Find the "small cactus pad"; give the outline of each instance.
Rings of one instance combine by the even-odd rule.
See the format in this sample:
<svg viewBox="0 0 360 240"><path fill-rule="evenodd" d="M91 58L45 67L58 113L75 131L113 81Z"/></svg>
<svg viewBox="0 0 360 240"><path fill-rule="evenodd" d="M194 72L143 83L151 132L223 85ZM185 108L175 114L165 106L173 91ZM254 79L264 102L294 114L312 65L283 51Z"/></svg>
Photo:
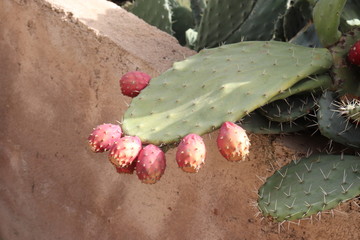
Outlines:
<svg viewBox="0 0 360 240"><path fill-rule="evenodd" d="M328 74L324 74L319 76L314 76L306 78L300 81L288 89L272 98L270 101L271 102L289 97L296 94L307 92L315 93L316 92L322 91L329 88L331 86L332 82L331 78Z"/></svg>
<svg viewBox="0 0 360 240"><path fill-rule="evenodd" d="M276 134L296 132L301 131L306 129L311 123L306 117L301 118L291 122L275 122L271 121L267 118L256 111L254 111L248 115L249 116L244 117L239 125L249 132L259 134Z"/></svg>
<svg viewBox="0 0 360 240"><path fill-rule="evenodd" d="M308 217L319 212L332 209L341 203L351 199L360 194L360 157L356 156L332 155L315 155L295 161L294 161L277 171L270 177L266 181L259 189L258 207L264 216L270 216L275 220L280 222L286 220L294 220Z"/></svg>
<svg viewBox="0 0 360 240"><path fill-rule="evenodd" d="M327 47L337 42L341 38L341 33L338 29L340 24L341 13L346 3L346 0L319 0L316 4L313 10L313 17L315 28L318 34L319 39L323 46Z"/></svg>
<svg viewBox="0 0 360 240"><path fill-rule="evenodd" d="M329 91L325 91L319 100L319 108L317 112L317 116L319 128L321 134L336 142L346 145L351 147L360 148L360 127L357 126L357 124L350 121L346 117L342 115L342 110L338 108L337 104L335 101L336 94Z"/></svg>
<svg viewBox="0 0 360 240"><path fill-rule="evenodd" d="M221 46L217 48L204 50L197 54L181 62L174 63L173 67L158 77L152 79L151 83L134 99L125 114L122 127L126 134L138 136L143 142L157 145L170 143L178 141L187 134L192 133L200 135L210 132L220 127L223 122L228 121L235 122L262 105L266 104L272 98L310 75L326 71L332 64L332 57L327 49L313 49L282 42L270 41L272 42L250 41Z"/></svg>
<svg viewBox="0 0 360 240"><path fill-rule="evenodd" d="M309 94L304 94L302 95L294 95L282 100L278 100L265 105L261 107L258 111L267 118L272 121L281 122L289 122L304 116L310 113L315 105L315 101L314 97Z"/></svg>

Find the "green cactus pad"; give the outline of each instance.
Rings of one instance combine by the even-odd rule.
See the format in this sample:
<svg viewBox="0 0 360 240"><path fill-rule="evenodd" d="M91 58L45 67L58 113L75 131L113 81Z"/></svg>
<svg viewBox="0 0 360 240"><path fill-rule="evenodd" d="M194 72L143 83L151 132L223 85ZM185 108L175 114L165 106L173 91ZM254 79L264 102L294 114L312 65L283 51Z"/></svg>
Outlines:
<svg viewBox="0 0 360 240"><path fill-rule="evenodd" d="M283 15L286 9L286 4L287 0L274 0L270 1L266 0L257 0L254 6L249 15L239 28L230 35L226 40L226 44L233 43L242 41L265 40L269 40L272 38L274 31L274 22L277 20L278 16Z"/></svg>
<svg viewBox="0 0 360 240"><path fill-rule="evenodd" d="M203 15L206 8L206 0L190 0L190 4L194 17L196 26L198 26L200 23Z"/></svg>
<svg viewBox="0 0 360 240"><path fill-rule="evenodd" d="M317 114L318 123L321 134L333 140L334 141L351 147L360 148L360 129L357 125L352 123L345 117L341 115L341 111L339 110L335 101L336 94L329 91L325 91L319 101L319 108Z"/></svg>
<svg viewBox="0 0 360 240"><path fill-rule="evenodd" d="M204 50L197 54L181 62L175 63L172 68L157 77L152 79L148 87L143 90L138 97L134 98L129 108L124 115L123 130L128 135L136 135L144 142L158 145L163 143L167 144L176 141L190 133L195 133L201 135L215 130L225 121L237 121L257 108L265 104L276 95L291 87L296 83L310 75L326 71L332 64L332 58L327 49L313 49L282 42L262 42L244 42L222 46L217 48Z"/></svg>
<svg viewBox="0 0 360 240"><path fill-rule="evenodd" d="M198 36L196 50L207 48L216 47L225 42L228 37L237 29L238 29L248 16L253 8L257 0L229 0L225 1L221 0L209 0L201 20L198 31L199 35Z"/></svg>
<svg viewBox="0 0 360 240"><path fill-rule="evenodd" d="M360 68L352 65L347 62L347 55L350 49L360 38L360 28L355 28L348 32L341 37L338 43L333 46L329 49L333 56L334 61L334 65L331 69L331 73L333 77L335 85L339 88L341 93L349 93L360 97L360 82L359 78L360 74Z"/></svg>
<svg viewBox="0 0 360 240"><path fill-rule="evenodd" d="M172 17L171 6L174 2L174 0L136 0L130 10L131 12L148 23L149 24L154 26L170 34L173 34L172 25Z"/></svg>
<svg viewBox="0 0 360 240"><path fill-rule="evenodd" d="M308 92L314 93L327 89L331 86L332 82L332 81L331 77L327 74L322 74L324 75L316 76L312 76L304 79L300 81L288 89L283 92L278 94L269 101L270 102L276 101L277 100L284 99L290 96L301 93Z"/></svg>
<svg viewBox="0 0 360 240"><path fill-rule="evenodd" d="M289 133L301 131L306 129L311 123L306 117L298 119L294 121L290 122L274 122L265 117L256 111L252 111L249 115L244 117L238 124L248 132L259 134L276 134Z"/></svg>
<svg viewBox="0 0 360 240"><path fill-rule="evenodd" d="M319 212L332 209L341 203L351 199L360 194L360 158L357 156L331 155L314 155L307 158L303 158L295 162L292 162L274 173L259 189L258 207L264 216L270 216L275 220L281 222L285 220L294 220L308 217Z"/></svg>
<svg viewBox="0 0 360 240"><path fill-rule="evenodd" d="M278 100L265 105L258 109L260 113L267 118L272 121L281 122L289 122L304 116L311 112L315 105L315 101L314 97L309 94L303 95L293 95L287 98L282 100Z"/></svg>
<svg viewBox="0 0 360 240"><path fill-rule="evenodd" d="M313 10L313 17L315 28L317 32L319 38L322 45L326 47L330 46L338 41L341 36L341 32L338 30L340 23L341 14L344 7L346 3L346 0L318 0Z"/></svg>

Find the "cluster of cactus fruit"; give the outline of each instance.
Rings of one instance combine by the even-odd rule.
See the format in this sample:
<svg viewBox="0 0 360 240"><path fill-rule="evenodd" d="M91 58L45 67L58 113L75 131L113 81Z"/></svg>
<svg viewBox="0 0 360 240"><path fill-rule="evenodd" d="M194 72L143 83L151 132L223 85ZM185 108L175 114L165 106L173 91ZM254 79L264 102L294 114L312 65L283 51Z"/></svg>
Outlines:
<svg viewBox="0 0 360 240"><path fill-rule="evenodd" d="M161 148L152 144L146 144L143 148L143 144L139 137L135 136L123 136L121 126L113 124L102 124L93 129L88 138L88 142L92 151L96 153L101 152L109 151L108 157L110 161L115 167L118 173L132 174L135 170L138 177L143 183L153 184L157 182L165 172L166 164L166 159L165 154ZM218 137L217 144L222 155L230 161L237 161L244 160L249 153L250 142L244 130L239 126L231 122L225 122L222 127ZM206 151L203 139L198 134L189 134L182 139L177 148L176 157L176 161L178 165L184 172L193 173L197 173L201 167L205 163Z"/></svg>
<svg viewBox="0 0 360 240"><path fill-rule="evenodd" d="M261 134L279 134L314 129L333 142L350 150L347 154L335 155L322 154L308 156L284 166L267 179L258 192L258 207L262 214L278 221L302 219L335 207L340 203L354 198L360 194L360 157L355 154L360 148L360 19L360 2L355 0L247 0L192 0L184 7L175 0L135 0L130 11L152 24L172 34L181 20L176 18L176 8L187 8L192 23L182 27L183 43L199 52L183 61L174 63L173 67L150 81L136 86L136 81L126 80L133 87L121 87L135 90L137 94L128 96L134 97L122 120L122 126L112 127L108 125L110 135L95 129L88 141L95 152L110 150L110 161L116 166L119 172L132 172L135 168L139 179L146 183L153 183L160 179L166 165L163 149L178 145L176 160L180 168L188 172L197 172L204 162L206 155L205 145L200 136L220 128L217 143L220 153L230 161L244 160L249 153L250 142L245 131ZM136 149L137 153L127 150L120 150L127 148ZM132 79L142 75L130 73ZM125 142L122 138L132 139ZM121 138L123 130L125 136Z"/></svg>

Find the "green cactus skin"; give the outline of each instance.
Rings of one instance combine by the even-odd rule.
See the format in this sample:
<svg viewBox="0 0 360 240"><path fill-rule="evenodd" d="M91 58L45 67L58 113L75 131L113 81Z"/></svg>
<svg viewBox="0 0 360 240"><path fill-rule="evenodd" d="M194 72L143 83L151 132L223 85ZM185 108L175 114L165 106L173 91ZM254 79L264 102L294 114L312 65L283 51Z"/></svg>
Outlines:
<svg viewBox="0 0 360 240"><path fill-rule="evenodd" d="M295 94L298 94L306 92L316 93L320 91L322 91L331 87L332 83L332 78L327 74L322 74L324 75L316 76L312 76L304 79L300 81L288 89L283 92L278 94L269 101L270 102L271 102L289 97Z"/></svg>
<svg viewBox="0 0 360 240"><path fill-rule="evenodd" d="M272 121L281 122L289 122L293 121L310 113L315 105L315 101L314 97L309 94L303 95L293 95L287 98L282 100L278 100L265 105L258 109L261 114L267 118Z"/></svg>
<svg viewBox="0 0 360 240"><path fill-rule="evenodd" d="M338 41L341 36L341 32L338 30L340 23L341 14L347 0L318 0L313 10L313 17L315 28L318 34L320 41L324 47L328 47L332 45Z"/></svg>
<svg viewBox="0 0 360 240"><path fill-rule="evenodd" d="M206 1L204 0L191 0L190 3L191 8L194 16L196 26L199 26L203 15L206 8Z"/></svg>
<svg viewBox="0 0 360 240"><path fill-rule="evenodd" d="M318 126L321 134L336 142L340 143L344 145L356 148L360 148L360 128L356 126L356 124L349 122L346 117L342 116L337 107L337 104L333 101L335 101L336 94L333 92L325 91L319 100L318 104L319 108L317 112Z"/></svg>
<svg viewBox="0 0 360 240"><path fill-rule="evenodd" d="M312 47L321 48L322 46L316 32L314 24L310 23L303 28L303 29L298 32L296 36L295 36L288 42L295 44L308 47Z"/></svg>
<svg viewBox="0 0 360 240"><path fill-rule="evenodd" d="M327 49L313 49L282 42L272 42L251 41L234 44L226 45L217 48L204 50L197 54L181 62L174 63L173 67L158 77L152 79L148 87L143 90L137 97L133 99L131 105L125 113L122 128L127 135L138 136L143 142L157 145L174 142L190 133L201 135L215 130L225 121L235 122L257 108L265 104L276 95L282 92L308 76L326 71L332 64L332 57Z"/></svg>
<svg viewBox="0 0 360 240"><path fill-rule="evenodd" d="M270 1L266 0L257 0L254 6L249 15L246 19L235 32L228 37L225 42L228 44L243 41L248 41L261 40L266 41L272 39L274 31L274 22L277 20L278 16L285 14L287 0L274 0Z"/></svg>
<svg viewBox="0 0 360 240"><path fill-rule="evenodd" d="M355 42L360 39L360 28L355 28L348 32L341 37L338 43L333 46L329 49L333 56L334 61L334 65L331 69L331 74L334 80L334 84L339 90L341 94L347 93L355 95L360 96L359 68L348 63L346 59L348 52Z"/></svg>
<svg viewBox="0 0 360 240"><path fill-rule="evenodd" d="M284 37L285 41L289 41L291 39L303 28L312 20L312 15L311 17L313 6L312 8L312 3L307 0L298 0L294 1L289 1L290 3L287 9L283 18L283 29Z"/></svg>
<svg viewBox="0 0 360 240"><path fill-rule="evenodd" d="M356 156L344 155L314 155L307 158L303 158L295 162L294 161L278 170L270 177L266 181L260 188L258 192L258 206L263 215L272 217L276 221L281 222L285 220L293 220L305 218L322 211L333 209L341 203L349 200L360 194L360 158Z"/></svg>
<svg viewBox="0 0 360 240"><path fill-rule="evenodd" d="M131 12L148 23L149 24L154 26L161 30L173 35L172 24L172 16L171 5L174 4L174 0L136 0L130 10Z"/></svg>
<svg viewBox="0 0 360 240"><path fill-rule="evenodd" d="M226 1L220 0L209 0L201 20L198 31L198 35L197 44L195 49L198 51L201 49L206 48L216 47L225 42L228 37L237 29L238 29L248 16L253 8L257 0L230 0Z"/></svg>
<svg viewBox="0 0 360 240"><path fill-rule="evenodd" d="M297 132L304 130L308 127L311 123L306 117L298 119L294 121L290 122L275 122L271 121L256 111L251 112L248 116L245 116L238 124L248 132L259 134L279 134Z"/></svg>

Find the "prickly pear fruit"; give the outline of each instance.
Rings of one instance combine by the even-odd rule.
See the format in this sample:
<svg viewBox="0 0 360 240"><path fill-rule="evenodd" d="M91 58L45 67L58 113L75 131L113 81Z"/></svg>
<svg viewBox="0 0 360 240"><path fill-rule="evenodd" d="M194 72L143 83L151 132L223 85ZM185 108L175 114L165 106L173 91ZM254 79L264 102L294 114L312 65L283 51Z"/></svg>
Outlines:
<svg viewBox="0 0 360 240"><path fill-rule="evenodd" d="M183 138L178 146L176 154L176 160L179 167L185 172L194 173L198 172L200 168L204 163L206 155L206 149L203 140L199 135L195 134L189 134Z"/></svg>
<svg viewBox="0 0 360 240"><path fill-rule="evenodd" d="M142 144L140 139L136 136L126 136L117 140L114 144L110 151L109 155L109 159L111 163L113 163L116 167L123 168L127 167L132 164L132 163L137 157L142 147Z"/></svg>
<svg viewBox="0 0 360 240"><path fill-rule="evenodd" d="M221 127L217 140L217 145L220 152L227 160L232 161L237 161L244 160L249 153L250 142L245 130L232 122L224 122Z"/></svg>
<svg viewBox="0 0 360 240"><path fill-rule="evenodd" d="M116 171L120 174L133 174L134 171L136 166L136 161L137 163L136 158L130 165L123 167L119 167L115 166Z"/></svg>
<svg viewBox="0 0 360 240"><path fill-rule="evenodd" d="M151 78L148 74L142 72L136 71L132 71L134 72L129 72L122 76L119 82L122 93L123 94L132 98L137 96L140 92L143 89L148 85Z"/></svg>
<svg viewBox="0 0 360 240"><path fill-rule="evenodd" d="M360 66L360 40L359 40L351 47L348 53L348 57L347 55L348 60L350 63L355 65Z"/></svg>
<svg viewBox="0 0 360 240"><path fill-rule="evenodd" d="M138 177L143 183L152 184L156 183L161 177L164 173L166 166L166 160L164 152L158 147L151 144L144 147L140 152L136 165L136 173Z"/></svg>
<svg viewBox="0 0 360 240"><path fill-rule="evenodd" d="M93 132L89 135L88 140L89 143L92 151L95 152L102 152L110 150L114 143L117 139L121 138L122 133L122 129L119 125L109 124L102 124L93 129Z"/></svg>

